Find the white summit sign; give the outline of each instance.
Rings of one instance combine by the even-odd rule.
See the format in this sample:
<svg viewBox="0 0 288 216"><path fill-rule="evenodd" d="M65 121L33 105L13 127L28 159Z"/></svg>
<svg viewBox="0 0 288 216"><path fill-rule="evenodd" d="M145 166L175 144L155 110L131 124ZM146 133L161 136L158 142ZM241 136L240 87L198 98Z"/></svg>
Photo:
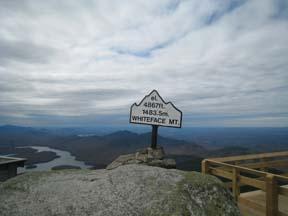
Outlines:
<svg viewBox="0 0 288 216"><path fill-rule="evenodd" d="M130 112L130 123L141 124L145 124L159 126L172 127L181 128L182 124L182 112L178 109L170 102L165 102L156 90L153 90L150 94L145 96L138 106L135 102L131 107Z"/></svg>

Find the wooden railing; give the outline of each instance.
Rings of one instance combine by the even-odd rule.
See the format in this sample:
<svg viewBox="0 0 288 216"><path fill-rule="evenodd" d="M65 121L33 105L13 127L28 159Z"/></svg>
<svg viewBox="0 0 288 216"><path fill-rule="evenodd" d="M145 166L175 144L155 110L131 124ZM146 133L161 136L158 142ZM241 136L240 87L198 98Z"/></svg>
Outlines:
<svg viewBox="0 0 288 216"><path fill-rule="evenodd" d="M284 152L280 152L257 154L246 155L227 157L206 159L202 161L202 172L206 174L211 174L223 178L227 180L226 185L232 189L233 196L235 200L244 205L263 213L263 215L270 216L288 216L288 214L282 211L278 207L278 203L279 195L288 197L288 179L287 174L275 174L267 171L270 168L288 168L288 151ZM240 196L242 187L247 185L262 191L265 193L265 206Z"/></svg>

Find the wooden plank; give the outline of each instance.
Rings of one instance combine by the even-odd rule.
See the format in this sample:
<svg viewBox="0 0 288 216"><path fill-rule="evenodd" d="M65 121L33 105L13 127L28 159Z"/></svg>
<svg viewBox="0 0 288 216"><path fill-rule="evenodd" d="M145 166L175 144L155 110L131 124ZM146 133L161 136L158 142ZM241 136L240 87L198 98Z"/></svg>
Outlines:
<svg viewBox="0 0 288 216"><path fill-rule="evenodd" d="M221 169L215 168L210 168L210 173L214 175L222 177L228 179L232 180L232 173L230 172L225 171Z"/></svg>
<svg viewBox="0 0 288 216"><path fill-rule="evenodd" d="M8 164L13 163L23 163L28 160L23 158L19 158L11 157L1 156L0 158L4 160L2 160L0 161L0 165Z"/></svg>
<svg viewBox="0 0 288 216"><path fill-rule="evenodd" d="M3 159L7 160L5 159L10 160L23 160L23 158L14 157L6 156L0 156L1 159ZM24 160L25 160L25 159L24 158Z"/></svg>
<svg viewBox="0 0 288 216"><path fill-rule="evenodd" d="M232 169L232 167L224 166L218 166L216 167L225 171L232 172L233 167Z"/></svg>
<svg viewBox="0 0 288 216"><path fill-rule="evenodd" d="M284 182L288 182L288 177L284 175L271 174L263 171L252 169L253 168L280 167L288 167L288 160L286 159L267 161L264 158L261 162L242 164L237 164L237 161L234 163L238 165L234 165L215 160L206 159L206 163L210 165L206 168L211 170L211 174L232 180L232 182L225 183L227 187L232 187L233 195L236 201L238 197L238 203L242 203L246 207L260 210L265 213L266 211L266 216L272 216L276 215L287 216L288 212L286 208L287 206L288 188L285 186L279 186L277 181ZM248 200L242 197L242 193L240 196L238 191L242 185L249 185L267 192L262 192L263 196L262 205L259 205L259 203L255 203L256 200L252 199ZM248 173L253 175L257 178L253 178L241 175L239 175L244 173ZM266 155L268 159L269 158L267 155L271 156L271 155L275 156L275 153L269 153Z"/></svg>
<svg viewBox="0 0 288 216"><path fill-rule="evenodd" d="M253 163L241 164L241 166L242 166L255 169L257 168L261 168L276 167L288 167L288 160L276 160L272 161L269 161Z"/></svg>
<svg viewBox="0 0 288 216"><path fill-rule="evenodd" d="M279 186L278 188L278 192L279 194L284 196L288 196L288 190L287 186Z"/></svg>
<svg viewBox="0 0 288 216"><path fill-rule="evenodd" d="M280 211L279 210L277 216L288 216L288 214Z"/></svg>
<svg viewBox="0 0 288 216"><path fill-rule="evenodd" d="M207 160L202 160L201 165L201 169L202 173L207 174L209 173L209 164Z"/></svg>
<svg viewBox="0 0 288 216"><path fill-rule="evenodd" d="M226 187L230 189L231 187L232 189L232 182L226 182L224 183ZM240 182L239 183L239 178L238 180L238 183L239 187L245 186L248 185ZM254 178L254 179L262 181L261 180L263 181L264 178L262 177L258 177L260 178Z"/></svg>
<svg viewBox="0 0 288 216"><path fill-rule="evenodd" d="M273 174L268 174L266 177L266 216L276 216L278 212L278 191L277 182Z"/></svg>
<svg viewBox="0 0 288 216"><path fill-rule="evenodd" d="M261 190L257 190L255 191L248 192L242 193L241 192L240 197L247 199L248 199L259 204L263 206L266 206L266 192L264 192ZM288 197L281 195L279 195L278 198L278 211L282 212L283 213L288 214ZM240 207L246 207L246 210L249 208L243 205ZM247 216L250 216L255 214L247 214ZM264 214L260 215L262 216ZM288 188L288 185L287 186Z"/></svg>
<svg viewBox="0 0 288 216"><path fill-rule="evenodd" d="M280 175L278 175L274 174L275 178L280 181L283 181L288 183L288 177Z"/></svg>
<svg viewBox="0 0 288 216"><path fill-rule="evenodd" d="M238 203L241 205L243 205L249 208L253 208L252 209L260 212L264 214L265 214L265 206L262 205L258 203L252 201L248 199L246 199L243 197L239 196L238 199Z"/></svg>
<svg viewBox="0 0 288 216"><path fill-rule="evenodd" d="M259 176L264 176L262 177L266 176L267 173L262 171L256 170L250 168L238 166L237 165L233 165L217 161L209 160L211 159L205 159L212 165L216 165L221 166L228 167L232 169L233 168L237 168L238 170L239 171L253 174Z"/></svg>
<svg viewBox="0 0 288 216"><path fill-rule="evenodd" d="M242 161L240 160L262 159L263 158L283 157L288 156L288 151L283 151L279 152L275 152L256 154L251 154L245 155L233 156L217 158L209 158L209 160L213 160L221 162Z"/></svg>
<svg viewBox="0 0 288 216"><path fill-rule="evenodd" d="M240 191L238 181L239 172L238 171L235 167L232 171L232 190L235 201L239 200L238 199L238 195L239 197Z"/></svg>
<svg viewBox="0 0 288 216"><path fill-rule="evenodd" d="M239 182L242 184L252 186L256 188L260 189L264 191L266 190L266 187L265 182L257 179L247 177L243 176L240 175L239 178Z"/></svg>

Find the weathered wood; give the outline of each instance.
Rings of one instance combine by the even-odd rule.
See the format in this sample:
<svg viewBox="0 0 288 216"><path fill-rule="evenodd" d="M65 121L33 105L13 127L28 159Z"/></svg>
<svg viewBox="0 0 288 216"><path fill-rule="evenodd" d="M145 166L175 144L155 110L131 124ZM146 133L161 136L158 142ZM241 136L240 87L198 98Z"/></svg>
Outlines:
<svg viewBox="0 0 288 216"><path fill-rule="evenodd" d="M236 156L223 157L219 158L208 158L211 160L215 160L220 162L224 162L239 161L244 160L261 159L265 158L282 157L287 157L288 155L288 151L284 151L280 152L265 153L257 154L252 154Z"/></svg>
<svg viewBox="0 0 288 216"><path fill-rule="evenodd" d="M240 176L239 174L238 181L238 185L240 189L242 186L245 186L248 185L242 182L240 182L240 178L244 176ZM224 183L227 188L232 188L232 182L226 182ZM263 182L263 177L258 177L260 178L254 178L257 180L262 180ZM265 182L262 183L265 185ZM261 190L263 189L258 188ZM243 179L242 180L243 182ZM245 180L244 181L245 183Z"/></svg>
<svg viewBox="0 0 288 216"><path fill-rule="evenodd" d="M210 173L217 176L224 177L224 178L232 180L232 173L230 172L228 172L218 168L210 167Z"/></svg>
<svg viewBox="0 0 288 216"><path fill-rule="evenodd" d="M24 163L27 159L12 157L0 156L0 159L2 159L0 162L0 166L5 165L11 163L15 163L19 164L20 167L23 163L23 167L24 165Z"/></svg>
<svg viewBox="0 0 288 216"><path fill-rule="evenodd" d="M241 205L248 206L246 207L252 208L252 209L262 213L265 214L265 206L262 205L252 201L243 197L239 196L238 199L238 203Z"/></svg>
<svg viewBox="0 0 288 216"><path fill-rule="evenodd" d="M239 200L238 199L238 197L240 193L240 189L238 184L238 180L239 172L236 168L233 168L232 173L232 190L235 201Z"/></svg>
<svg viewBox="0 0 288 216"><path fill-rule="evenodd" d="M288 177L287 176L279 175L274 174L275 178L280 181L288 182Z"/></svg>
<svg viewBox="0 0 288 216"><path fill-rule="evenodd" d="M213 164L221 166L226 166L230 168L236 168L240 171L246 173L254 174L255 176L264 177L267 175L267 172L265 172L253 169L247 167L243 167L234 165L228 164L222 162L214 161L209 159L205 159L209 161L209 163L213 165ZM277 180L286 181L288 181L288 177L282 176L283 175L273 174Z"/></svg>
<svg viewBox="0 0 288 216"><path fill-rule="evenodd" d="M288 182L288 178L285 174L281 175L269 173L267 172L266 168L273 167L277 168L280 167L288 167L288 151L284 152L278 152L237 156L221 158L205 159L205 163L202 164L202 169L208 170L211 174L231 180L231 182L225 182L226 186L232 189L234 199L240 204L254 210L255 209L267 216L288 216L286 208L288 204L286 205L288 194L288 190L287 186L278 186L278 181L282 183ZM240 186L248 185L260 189L258 195L258 191L255 191L258 197L243 197L240 191ZM256 170L261 169L263 170Z"/></svg>
<svg viewBox="0 0 288 216"><path fill-rule="evenodd" d="M17 175L17 165L15 163L13 164L14 163L8 165L8 178L11 178Z"/></svg>
<svg viewBox="0 0 288 216"><path fill-rule="evenodd" d="M241 164L242 166L255 169L258 168L263 168L278 167L276 168L284 167L288 167L288 160L279 160L267 161L267 160L265 161L254 163ZM260 171L264 171L266 170L262 170Z"/></svg>
<svg viewBox="0 0 288 216"><path fill-rule="evenodd" d="M209 162L206 160L202 160L201 165L201 170L203 174L208 174L209 172Z"/></svg>
<svg viewBox="0 0 288 216"><path fill-rule="evenodd" d="M241 193L240 197L243 198L247 199L260 205L265 206L264 211L263 213L257 211L256 213L254 210L254 208L248 206L242 205L238 202L240 209L243 210L243 216L262 216L266 215L266 192L264 192L260 190L255 190L257 191L253 191ZM288 201L288 197L282 196L282 195L277 199L279 199L278 204L278 214L277 216L281 215L279 212L283 213L284 214L288 214L288 204L287 206ZM250 214L247 213L251 212L250 213Z"/></svg>
<svg viewBox="0 0 288 216"><path fill-rule="evenodd" d="M264 181L256 179L243 176L239 176L239 182L244 185L247 185L252 186L256 188L260 189L264 191L266 191L266 185Z"/></svg>
<svg viewBox="0 0 288 216"><path fill-rule="evenodd" d="M277 182L273 174L267 174L266 179L266 216L276 216L278 213L278 191Z"/></svg>
<svg viewBox="0 0 288 216"><path fill-rule="evenodd" d="M277 216L288 216L288 214L284 213L285 212L278 211L278 212Z"/></svg>
<svg viewBox="0 0 288 216"><path fill-rule="evenodd" d="M288 188L283 186L279 186L278 188L278 192L279 194L284 196L288 196Z"/></svg>
<svg viewBox="0 0 288 216"><path fill-rule="evenodd" d="M17 175L17 167L21 166L23 167L26 160L26 159L10 157L1 156L0 159L1 159L0 166L0 181L4 181L8 179L9 178L13 177Z"/></svg>
<svg viewBox="0 0 288 216"><path fill-rule="evenodd" d="M205 159L212 165L214 165L230 167L231 169L233 168L237 168L239 171L247 173L253 174L257 176L266 176L267 173L262 171L256 170L250 168L238 166L236 165L232 165L227 163L216 161L214 161L210 159Z"/></svg>

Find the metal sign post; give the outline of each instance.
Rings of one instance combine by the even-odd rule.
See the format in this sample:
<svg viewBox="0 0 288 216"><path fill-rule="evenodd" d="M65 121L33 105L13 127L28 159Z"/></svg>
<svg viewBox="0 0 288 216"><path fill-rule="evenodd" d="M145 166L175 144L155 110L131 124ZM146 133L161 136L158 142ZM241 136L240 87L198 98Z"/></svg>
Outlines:
<svg viewBox="0 0 288 216"><path fill-rule="evenodd" d="M130 109L130 123L152 125L151 148L155 149L157 146L157 140L158 126L170 127L181 128L182 124L182 112L178 109L170 102L165 102L156 90L153 90L150 94L145 96L139 104L134 103Z"/></svg>
<svg viewBox="0 0 288 216"><path fill-rule="evenodd" d="M151 147L152 149L156 149L157 147L158 130L158 126L156 125L152 125L152 129L151 140Z"/></svg>

